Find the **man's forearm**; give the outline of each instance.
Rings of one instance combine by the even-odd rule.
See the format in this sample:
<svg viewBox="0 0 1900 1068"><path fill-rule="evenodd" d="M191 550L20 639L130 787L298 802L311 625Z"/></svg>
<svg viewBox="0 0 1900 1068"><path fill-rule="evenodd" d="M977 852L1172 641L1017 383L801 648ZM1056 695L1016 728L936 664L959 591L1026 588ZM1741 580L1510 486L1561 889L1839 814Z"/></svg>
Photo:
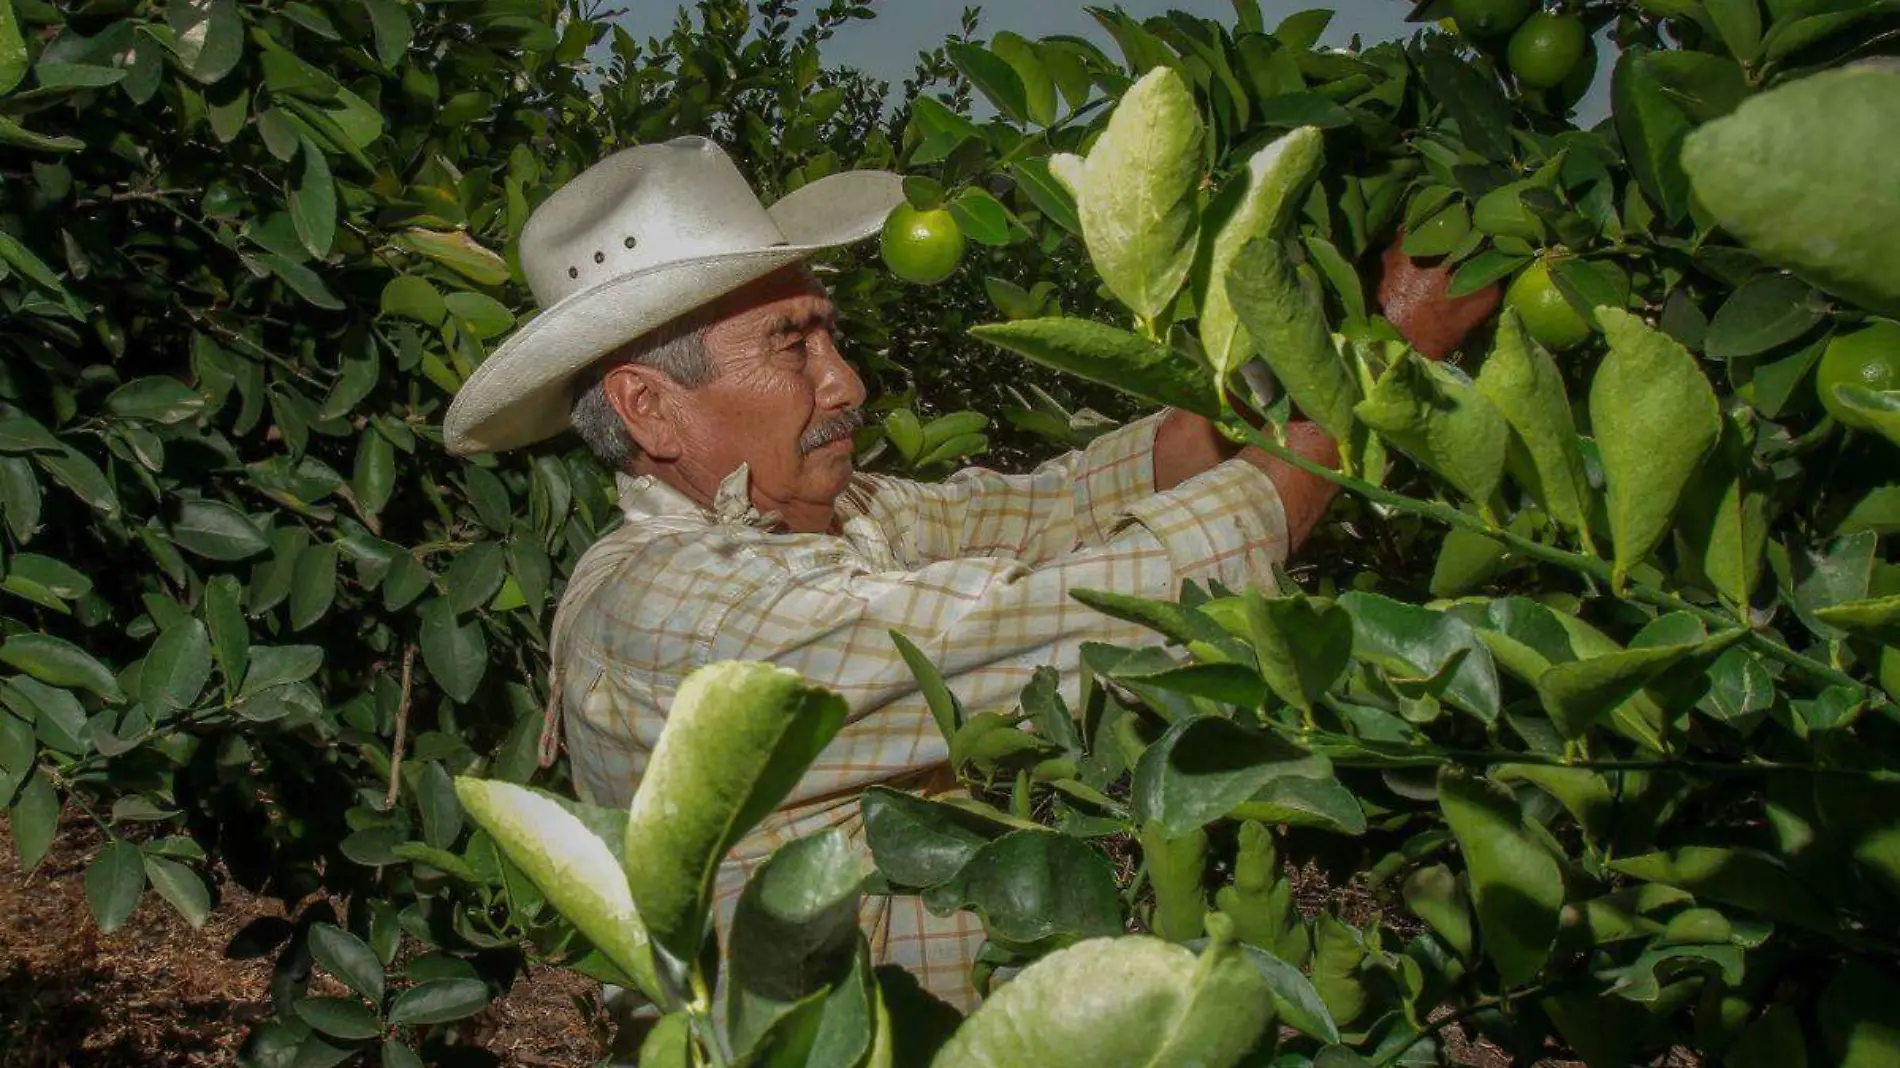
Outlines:
<svg viewBox="0 0 1900 1068"><path fill-rule="evenodd" d="M1154 448L1154 477L1157 490L1167 490L1221 462L1238 457L1258 467L1270 477L1281 497L1290 549L1296 550L1323 516L1336 493L1335 485L1259 450L1236 446L1225 438L1209 419L1176 409L1157 430ZM1330 467L1338 465L1338 451L1333 439L1313 423L1298 419L1286 425L1287 446L1305 458Z"/></svg>

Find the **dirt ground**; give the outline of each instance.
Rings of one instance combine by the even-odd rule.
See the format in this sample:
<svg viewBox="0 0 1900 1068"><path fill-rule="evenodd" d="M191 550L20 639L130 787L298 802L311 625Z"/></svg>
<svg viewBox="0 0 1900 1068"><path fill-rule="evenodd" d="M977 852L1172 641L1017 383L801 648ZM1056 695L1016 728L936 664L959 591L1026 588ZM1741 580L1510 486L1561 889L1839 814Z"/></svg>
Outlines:
<svg viewBox="0 0 1900 1068"><path fill-rule="evenodd" d="M228 960L223 951L235 933L254 918L284 914L275 901L259 899L228 883L222 889L223 900L203 929L195 930L149 890L134 916L112 935L100 935L84 898L83 871L101 843L91 826L68 820L41 867L23 876L0 814L0 1066L7 1068L133 1068L194 1068L230 1065L250 1023L268 1013L269 959ZM507 1068L586 1068L601 1056L572 1000L594 985L579 975L539 969L518 983L483 1019L484 1046Z"/></svg>

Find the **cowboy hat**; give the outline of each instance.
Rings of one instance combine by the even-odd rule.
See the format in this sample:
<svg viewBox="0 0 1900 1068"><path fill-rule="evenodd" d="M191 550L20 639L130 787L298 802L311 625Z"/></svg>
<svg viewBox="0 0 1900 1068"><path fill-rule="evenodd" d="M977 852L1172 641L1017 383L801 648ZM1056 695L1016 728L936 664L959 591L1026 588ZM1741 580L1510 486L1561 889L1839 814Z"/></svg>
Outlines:
<svg viewBox="0 0 1900 1068"><path fill-rule="evenodd" d="M541 313L521 326L475 370L456 395L443 423L444 444L454 454L512 449L550 437L568 427L573 376L625 343L783 266L875 233L903 196L899 176L883 171L851 171L820 178L765 207L721 148L700 136L624 149L584 171L533 212L520 237L518 258Z"/></svg>

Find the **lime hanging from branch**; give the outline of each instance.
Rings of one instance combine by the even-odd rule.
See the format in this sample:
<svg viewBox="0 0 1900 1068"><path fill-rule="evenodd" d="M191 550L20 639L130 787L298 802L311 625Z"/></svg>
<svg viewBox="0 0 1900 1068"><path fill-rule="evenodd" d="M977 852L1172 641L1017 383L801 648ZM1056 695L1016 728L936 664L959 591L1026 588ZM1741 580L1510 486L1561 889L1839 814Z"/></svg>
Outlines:
<svg viewBox="0 0 1900 1068"><path fill-rule="evenodd" d="M1518 311L1527 333L1540 344L1554 352L1570 349L1588 339L1592 332L1590 325L1565 297L1553 278L1549 258L1541 258L1525 269L1509 287L1505 296L1506 305Z"/></svg>
<svg viewBox="0 0 1900 1068"><path fill-rule="evenodd" d="M966 242L949 209L920 210L906 203L900 205L888 216L881 233L880 247L885 264L898 278L917 284L929 285L941 282L955 271L964 253Z"/></svg>
<svg viewBox="0 0 1900 1068"><path fill-rule="evenodd" d="M1533 9L1533 0L1452 0L1451 13L1460 33L1475 40L1486 40L1502 38L1508 35L1522 23Z"/></svg>
<svg viewBox="0 0 1900 1068"><path fill-rule="evenodd" d="M1873 424L1866 416L1838 398L1836 387L1854 386L1878 392L1900 391L1900 324L1880 320L1867 326L1840 334L1829 342L1816 372L1816 390L1825 409L1843 425L1862 430L1873 429Z"/></svg>
<svg viewBox="0 0 1900 1068"><path fill-rule="evenodd" d="M1581 19L1574 16L1539 12L1529 16L1511 36L1507 50L1507 57L1511 70L1521 85L1540 89L1550 88L1563 84L1583 56L1588 40L1588 34Z"/></svg>

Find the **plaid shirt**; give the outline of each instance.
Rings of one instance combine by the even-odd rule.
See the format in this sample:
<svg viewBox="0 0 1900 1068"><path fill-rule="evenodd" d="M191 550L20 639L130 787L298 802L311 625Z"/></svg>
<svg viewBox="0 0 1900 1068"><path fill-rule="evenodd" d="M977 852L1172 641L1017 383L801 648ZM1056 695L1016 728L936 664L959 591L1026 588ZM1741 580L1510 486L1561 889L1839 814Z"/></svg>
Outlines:
<svg viewBox="0 0 1900 1068"><path fill-rule="evenodd" d="M716 883L722 932L749 871L786 841L836 826L863 843L857 797L866 786L884 783L928 794L954 790L944 739L887 632L901 631L930 657L969 710L1011 707L1037 665L1055 665L1073 697L1083 641L1146 644L1149 632L1090 610L1069 596L1078 587L1166 599L1188 578L1267 588L1288 547L1279 496L1267 475L1244 461L1225 462L1162 493L1154 490L1152 450L1161 414L1127 425L1021 476L967 468L939 485L859 474L838 501L841 535L781 533L749 507L743 468L728 479L709 510L654 479L622 477L623 525L588 552L568 588L555 629L556 692L549 714L562 715L577 790L584 801L614 807L628 806L683 676L712 660L755 659L787 667L844 695L852 709L847 722L778 811L733 850ZM862 918L876 962L908 966L926 988L967 1012L977 1000L969 974L983 932L970 913L933 917L915 897L869 897Z"/></svg>

